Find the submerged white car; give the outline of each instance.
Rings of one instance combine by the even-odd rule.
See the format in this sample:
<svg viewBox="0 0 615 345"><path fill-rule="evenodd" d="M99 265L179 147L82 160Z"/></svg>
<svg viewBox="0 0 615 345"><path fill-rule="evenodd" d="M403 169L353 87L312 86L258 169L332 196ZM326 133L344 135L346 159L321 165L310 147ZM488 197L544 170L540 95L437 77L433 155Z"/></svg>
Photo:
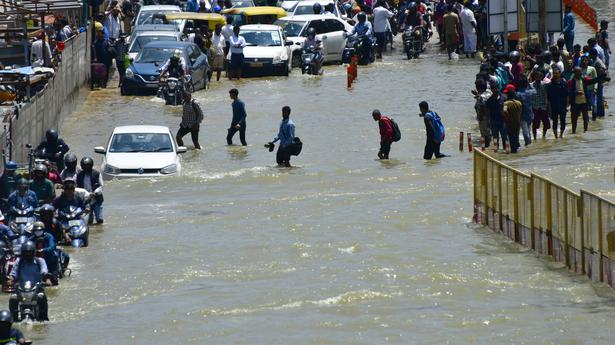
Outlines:
<svg viewBox="0 0 615 345"><path fill-rule="evenodd" d="M254 72L267 75L279 75L288 76L290 69L290 49L291 41L287 41L281 29L278 25L269 25L255 24L241 26L240 36L244 37L246 41L246 46L243 51L244 57L243 71ZM230 61L230 51L228 57Z"/></svg>
<svg viewBox="0 0 615 345"><path fill-rule="evenodd" d="M181 173L181 160L179 154L186 152L186 147L177 146L168 127L160 126L124 126L115 128L106 147L99 146L94 148L95 152L104 155L101 167L101 171L105 180L116 178L151 177L177 175Z"/></svg>

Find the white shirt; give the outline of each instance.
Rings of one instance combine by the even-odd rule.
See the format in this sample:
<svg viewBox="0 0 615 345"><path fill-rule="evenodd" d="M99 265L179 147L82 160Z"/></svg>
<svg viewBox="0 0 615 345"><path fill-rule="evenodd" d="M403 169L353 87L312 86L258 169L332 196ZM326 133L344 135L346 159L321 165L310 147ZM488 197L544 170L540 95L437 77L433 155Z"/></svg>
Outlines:
<svg viewBox="0 0 615 345"><path fill-rule="evenodd" d="M229 24L227 24L222 27L222 31L221 32L224 38L225 42L230 42L230 38L233 34L233 25Z"/></svg>
<svg viewBox="0 0 615 345"><path fill-rule="evenodd" d="M463 11L461 11L459 16L461 21L462 27L464 33L471 33L475 31L474 26L473 28L472 23L476 23L476 19L475 21L474 13L469 9L464 7Z"/></svg>
<svg viewBox="0 0 615 345"><path fill-rule="evenodd" d="M114 17L113 15L109 15L105 21L104 26L105 24L105 26L109 32L109 37L115 39L119 37L121 30L121 25L119 16Z"/></svg>
<svg viewBox="0 0 615 345"><path fill-rule="evenodd" d="M387 31L388 23L389 18L393 17L393 13L388 10L382 6L374 8L373 12L374 22L374 32L378 33L382 33Z"/></svg>
<svg viewBox="0 0 615 345"><path fill-rule="evenodd" d="M242 36L238 36L232 35L230 38L230 42L231 46L230 51L233 54L243 54L243 49L246 45L246 41L245 40Z"/></svg>
<svg viewBox="0 0 615 345"><path fill-rule="evenodd" d="M39 67L43 66L43 52L42 41L43 40L39 39L32 43L31 50L31 64L35 67ZM49 62L51 58L51 53L50 48L48 42L45 45L45 57L47 62Z"/></svg>
<svg viewBox="0 0 615 345"><path fill-rule="evenodd" d="M224 54L225 40L223 35L222 34L216 35L214 31L213 38L213 46L216 52L216 55L222 55Z"/></svg>

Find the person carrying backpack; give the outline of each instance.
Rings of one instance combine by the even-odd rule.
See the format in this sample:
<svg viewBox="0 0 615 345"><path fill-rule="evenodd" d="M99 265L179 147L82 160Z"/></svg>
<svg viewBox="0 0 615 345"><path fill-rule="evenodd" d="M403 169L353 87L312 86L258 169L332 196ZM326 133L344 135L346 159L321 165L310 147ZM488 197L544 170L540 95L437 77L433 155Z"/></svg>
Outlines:
<svg viewBox="0 0 615 345"><path fill-rule="evenodd" d="M430 160L434 154L436 158L446 157L446 155L440 152L440 146L445 136L445 129L438 114L430 110L427 101L423 101L419 103L420 112L420 116L424 118L424 121L427 135L423 159Z"/></svg>
<svg viewBox="0 0 615 345"><path fill-rule="evenodd" d="M198 139L198 136L200 128L200 124L203 119L203 113L199 104L194 100L189 92L184 93L182 120L180 124L180 127L176 135L177 146L184 146L182 138L190 132L195 149L201 149Z"/></svg>
<svg viewBox="0 0 615 345"><path fill-rule="evenodd" d="M378 109L374 109L372 113L373 118L379 125L380 137L380 149L378 153L378 159L389 159L389 154L391 147L392 143L400 140L401 136L399 128L395 122L391 119L387 117L382 115Z"/></svg>

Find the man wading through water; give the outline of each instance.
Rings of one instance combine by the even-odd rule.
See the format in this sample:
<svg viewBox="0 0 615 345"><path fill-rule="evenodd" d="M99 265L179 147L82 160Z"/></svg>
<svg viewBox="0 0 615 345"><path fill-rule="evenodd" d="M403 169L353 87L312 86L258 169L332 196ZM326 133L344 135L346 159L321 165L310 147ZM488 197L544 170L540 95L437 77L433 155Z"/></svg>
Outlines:
<svg viewBox="0 0 615 345"><path fill-rule="evenodd" d="M232 138L238 130L240 134L240 140L243 146L248 146L245 138L246 128L246 119L247 115L245 109L245 105L242 101L238 99L238 90L234 88L229 91L230 98L233 100L232 105L233 116L231 125L228 130L227 141L228 146L233 145Z"/></svg>
<svg viewBox="0 0 615 345"><path fill-rule="evenodd" d="M389 159L389 154L393 140L394 134L394 130L392 122L388 117L382 115L378 109L375 109L372 113L373 118L379 125L379 129L381 138L380 143L380 149L378 153L378 159Z"/></svg>
<svg viewBox="0 0 615 345"><path fill-rule="evenodd" d="M184 96L182 120L180 124L180 127L176 135L176 139L178 146L184 146L182 138L190 132L195 149L201 149L198 139L198 136L200 128L200 124L203 119L203 113L199 104L192 97L190 93L186 92L185 91Z"/></svg>
<svg viewBox="0 0 615 345"><path fill-rule="evenodd" d="M272 141L264 146L268 148L272 151L275 142L280 141L280 145L276 155L276 159L278 166L285 167L291 167L290 161L293 145L295 141L295 127L294 123L290 118L291 108L285 105L282 109L282 117L283 119L280 125L278 134Z"/></svg>

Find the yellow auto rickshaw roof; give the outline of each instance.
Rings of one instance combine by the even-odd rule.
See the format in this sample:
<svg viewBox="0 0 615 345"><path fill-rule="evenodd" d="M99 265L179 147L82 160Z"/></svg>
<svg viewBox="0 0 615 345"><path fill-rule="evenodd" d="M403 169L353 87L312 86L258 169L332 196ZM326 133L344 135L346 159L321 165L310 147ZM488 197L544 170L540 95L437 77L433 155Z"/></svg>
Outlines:
<svg viewBox="0 0 615 345"><path fill-rule="evenodd" d="M165 14L166 20L189 20L212 21L217 21L224 22L225 20L224 16L216 13L206 13L184 12L175 12L173 13L169 13Z"/></svg>
<svg viewBox="0 0 615 345"><path fill-rule="evenodd" d="M232 15L239 14L243 14L247 16L264 15L277 15L278 17L282 17L287 15L286 11L282 7L264 6L257 6L255 7L233 8L222 11L223 14L228 14Z"/></svg>

